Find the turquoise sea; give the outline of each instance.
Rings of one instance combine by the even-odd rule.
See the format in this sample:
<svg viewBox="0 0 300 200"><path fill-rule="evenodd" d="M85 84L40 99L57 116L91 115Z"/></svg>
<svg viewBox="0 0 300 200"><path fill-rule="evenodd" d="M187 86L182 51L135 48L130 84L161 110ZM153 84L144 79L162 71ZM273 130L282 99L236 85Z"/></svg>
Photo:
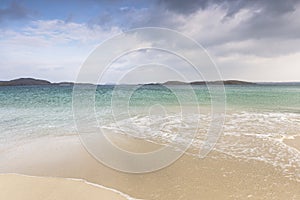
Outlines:
<svg viewBox="0 0 300 200"><path fill-rule="evenodd" d="M283 168L286 175L300 180L300 152L286 145L283 140L289 138L293 138L300 135L300 85L235 85L225 86L226 96L226 116L221 138L214 149L234 157L259 160ZM196 148L203 142L211 119L211 113L206 111L211 107L211 98L206 86L193 86L196 98L192 98L187 91L187 86L182 85L165 87L160 85L148 85L140 86L132 92L132 86L121 86L115 93L115 86L98 86L95 95L95 111L100 127L121 134L126 134L147 139L147 140L168 142L173 136L176 131L180 136L177 142L184 143L187 132L197 130L197 135L192 145ZM72 86L10 86L8 87L0 87L0 146L29 141L34 138L68 136L77 135L72 108ZM192 111L184 116L184 124L178 114L182 106ZM113 106L118 107L117 112L113 112L111 108L113 95ZM200 108L200 112L193 108L198 104ZM197 128L196 126L199 119L202 125ZM178 101L178 94L181 98L181 102ZM185 133L177 132L183 129ZM85 107L84 102L81 106Z"/></svg>

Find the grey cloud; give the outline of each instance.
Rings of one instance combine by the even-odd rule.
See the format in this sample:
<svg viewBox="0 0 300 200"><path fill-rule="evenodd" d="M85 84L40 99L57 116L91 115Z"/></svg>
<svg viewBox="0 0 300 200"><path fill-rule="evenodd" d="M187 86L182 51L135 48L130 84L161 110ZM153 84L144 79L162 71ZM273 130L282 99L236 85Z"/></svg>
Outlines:
<svg viewBox="0 0 300 200"><path fill-rule="evenodd" d="M280 14L293 11L294 9L294 5L300 1L298 0L253 0L249 1L245 0L191 0L187 1L177 0L158 0L159 5L163 6L167 9L183 14L188 14L199 10L200 9L205 9L210 6L215 5L220 5L224 6L227 10L227 16L231 16L235 14L244 8L260 8L267 12L276 14Z"/></svg>
<svg viewBox="0 0 300 200"><path fill-rule="evenodd" d="M8 20L23 19L29 17L31 13L30 11L21 5L16 2L12 2L8 7L0 9L0 22L3 21Z"/></svg>
<svg viewBox="0 0 300 200"><path fill-rule="evenodd" d="M254 4L248 6L248 10L246 15L239 15L244 11L240 11L238 16L229 16L225 19L222 20L222 15L216 13L217 19L209 19L198 22L196 17L203 12L196 12L190 15L191 22L189 26L185 26L179 30L189 32L189 30L194 29L192 36L198 41L206 47L213 49L223 48L225 44L237 44L240 42L252 40L251 46L244 46L232 49L230 52L236 53L260 55L269 57L287 54L300 51L299 45L294 45L300 38L300 24L298 20L300 17L300 4L296 1L279 1L275 0L271 2L269 1L264 1L264 3L253 1L246 1ZM224 10L224 7L222 7L222 12L224 11L224 15L229 15L228 10ZM210 9L210 12L220 12L220 8L219 10ZM255 48L251 49L252 43L255 44ZM222 52L226 54L226 50ZM201 25L198 27L197 23Z"/></svg>
<svg viewBox="0 0 300 200"><path fill-rule="evenodd" d="M87 23L90 25L96 24L103 27L118 26L123 28L124 30L129 29L141 27L158 26L162 27L175 28L182 23L176 20L176 13L167 11L163 8L154 6L156 7L141 8L127 7L116 8L110 12L104 12L93 18Z"/></svg>
<svg viewBox="0 0 300 200"><path fill-rule="evenodd" d="M253 16L234 30L239 33L245 37L249 37L258 39L265 38L300 38L300 25L295 19L300 16L292 16L299 14L294 12L282 14L277 14L277 11L274 11L266 13L259 13Z"/></svg>
<svg viewBox="0 0 300 200"><path fill-rule="evenodd" d="M159 0L160 4L171 10L180 14L191 15L200 9L204 10L214 5L222 7L226 12L224 17L221 21L225 23L243 9L247 9L251 11L253 16L249 19L245 20L235 28L229 36L226 36L222 39L229 40L236 40L270 38L270 37L281 38L300 38L300 24L296 21L292 20L300 16L290 17L297 10L296 6L300 4L300 0L253 0L249 1L241 0L193 0L189 1L173 0ZM216 40L214 43L223 42Z"/></svg>
<svg viewBox="0 0 300 200"><path fill-rule="evenodd" d="M89 20L89 22L87 24L91 27L95 24L100 25L104 28L107 28L112 25L114 25L117 23L114 20L112 15L108 12L104 12L99 15Z"/></svg>
<svg viewBox="0 0 300 200"><path fill-rule="evenodd" d="M208 0L191 0L187 1L177 0L160 0L157 2L161 5L166 7L166 8L176 12L185 14L197 11L199 8L203 9L207 7L208 6L210 1Z"/></svg>
<svg viewBox="0 0 300 200"><path fill-rule="evenodd" d="M98 24L102 26L110 26L115 25L120 26L126 29L147 26L155 26L171 28L178 30L186 21L180 21L178 16L186 17L197 13L196 11L208 9L211 6L215 5L221 7L225 12L225 17L219 20L224 23L232 18L243 9L249 9L253 16L250 19L244 20L237 27L233 29L231 35L223 37L224 41L229 40L239 40L256 38L257 39L268 37L294 37L298 38L300 35L300 24L297 22L291 22L288 15L293 14L300 0L253 0L249 1L241 0L191 0L187 1L177 0L158 0L153 2L145 9L131 7L129 6L122 10L117 6L113 12L107 13L103 13L90 21L93 24ZM222 42L217 38L214 43ZM115 0L114 3L120 2L118 3L124 2ZM194 26L198 26L196 20ZM117 13L117 15L113 15L112 13Z"/></svg>
<svg viewBox="0 0 300 200"><path fill-rule="evenodd" d="M299 51L300 49L291 42L300 38L300 23L296 20L300 18L300 0L253 0L249 1L239 0L192 0L188 1L176 0L158 0L149 4L147 8L137 8L129 6L124 7L118 6L114 8L114 12L107 13L103 13L91 22L99 25L103 27L118 26L126 30L132 28L152 26L171 28L183 32L192 37L209 49L218 49L220 46L220 51L216 54L227 54L225 48L227 43L236 43L244 41L252 40L251 47L230 48L230 52L244 54L252 54L270 57L274 56L287 54ZM211 13L215 13L218 21L210 18L200 21L197 15L201 15L201 11L207 10ZM248 10L251 16L247 17L242 16L242 20L235 25L226 25L231 21L238 21L236 18L244 9ZM213 9L213 5L221 9ZM274 49L267 49L274 46ZM189 26L184 26L187 24L192 24ZM113 13L119 13L114 16ZM215 16L213 14L207 16ZM188 32L192 32L191 36Z"/></svg>

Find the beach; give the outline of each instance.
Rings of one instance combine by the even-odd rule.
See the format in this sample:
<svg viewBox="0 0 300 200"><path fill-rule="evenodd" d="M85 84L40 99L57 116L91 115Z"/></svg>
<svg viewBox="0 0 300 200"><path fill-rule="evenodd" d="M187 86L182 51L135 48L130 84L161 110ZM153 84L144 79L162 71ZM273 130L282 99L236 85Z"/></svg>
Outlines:
<svg viewBox="0 0 300 200"><path fill-rule="evenodd" d="M296 149L299 151L300 151L300 137L299 136L291 139L287 139L284 141L287 145Z"/></svg>
<svg viewBox="0 0 300 200"><path fill-rule="evenodd" d="M282 173L282 169L273 167L263 162L240 159L226 156L216 152L212 152L207 158L200 159L191 155L185 155L172 165L159 171L146 174L128 174L116 171L105 166L98 162L86 152L77 137L64 137L66 138L45 139L36 141L19 147L17 151L7 152L7 157L13 158L15 162L3 162L2 158L0 164L2 173L9 173L14 172L20 174L25 174L33 176L48 177L60 177L65 179L57 179L49 178L41 179L29 178L30 180L22 180L27 178L7 174L6 178L0 177L2 188L3 184L8 192L17 188L12 184L5 184L8 179L13 182L19 183L21 188L30 182L34 185L40 182L46 185L50 182L50 186L57 181L69 188L70 193L77 191L77 187L81 184L83 190L88 192L93 191L96 196L100 194L104 190L98 191L100 188L90 188L81 181L75 183L68 178L83 180L122 192L134 198L143 199L298 199L300 196L300 182L288 178ZM44 195L51 195L49 191L37 188L37 190L45 191ZM127 142L138 143L136 139L132 140L128 139ZM137 145L138 149L145 145ZM123 197L116 195L116 199Z"/></svg>
<svg viewBox="0 0 300 200"><path fill-rule="evenodd" d="M85 0L66 1L0 0L0 200L300 200L300 0L251 0L192 0L188 1L172 0L139 1L121 0Z"/></svg>
<svg viewBox="0 0 300 200"><path fill-rule="evenodd" d="M186 95L186 104L180 105L168 90L159 86L147 86L138 90L131 102L133 112L128 117L125 112L116 113L115 118L111 116L109 99L114 88L110 86L102 86L97 90L95 112L99 125L109 139L122 150L137 153L153 152L167 145L184 153L179 159L162 169L148 173L134 174L117 171L97 160L88 150L76 128L72 108L72 87L5 87L0 90L1 109L0 132L0 187L7 192L1 193L4 199L18 199L18 195L35 200L41 197L29 195L43 195L49 199L67 198L60 195L75 195L78 199L86 198L77 194L79 190L82 196L90 194L92 199L108 195L108 199L145 199L154 200L177 199L260 199L264 200L275 199L300 199L300 168L299 135L300 116L299 109L299 87L251 86L231 86L227 88L227 99L226 116L221 133L213 149L203 158L198 156L207 135L211 120L208 94L205 87L195 87L201 105L199 114L194 103L185 92L185 86L171 86L182 96ZM127 95L130 88L123 87L121 98L117 98L117 103L128 103L122 97ZM160 107L151 107L158 104L163 105L166 113L162 113ZM177 113L183 107L186 112L182 115ZM90 111L85 119L89 123ZM55 189L47 190L47 185ZM85 109L86 104L78 105ZM194 131L195 137L190 139ZM89 128L90 123L84 124ZM187 151L181 147L188 147Z"/></svg>
<svg viewBox="0 0 300 200"><path fill-rule="evenodd" d="M72 199L76 200L89 199L93 200L100 199L125 200L129 198L125 195L107 188L101 187L95 184L88 183L82 180L68 179L55 178L37 177L21 175L13 174L2 174L0 177L0 191L1 189L0 198L5 199L15 200L20 199L24 200L43 199L53 199L57 200Z"/></svg>

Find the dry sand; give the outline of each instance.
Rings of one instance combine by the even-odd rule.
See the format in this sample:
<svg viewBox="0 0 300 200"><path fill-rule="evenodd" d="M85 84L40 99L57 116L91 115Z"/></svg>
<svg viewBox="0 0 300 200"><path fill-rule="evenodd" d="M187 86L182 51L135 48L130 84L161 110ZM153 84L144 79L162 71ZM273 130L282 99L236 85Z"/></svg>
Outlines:
<svg viewBox="0 0 300 200"><path fill-rule="evenodd" d="M14 149L7 152L0 157L0 173L7 173L11 172L39 176L64 177L83 179L88 181L94 183L118 190L135 198L159 200L178 199L186 200L189 199L224 199L300 199L300 183L285 177L281 168L276 168L263 162L250 160L244 160L226 156L216 152L212 152L204 159L200 159L194 156L189 155L185 155L172 165L166 168L156 172L145 174L128 174L119 172L111 169L99 163L89 154L85 150L81 145L78 138L72 137L40 139ZM125 146L141 148L145 146L144 142L140 145L136 145L137 140L127 140Z"/></svg>
<svg viewBox="0 0 300 200"><path fill-rule="evenodd" d="M54 178L32 177L22 175L10 174L2 174L0 177L0 199L3 200L63 200L71 199L74 200L83 200L87 199L92 200L106 199L113 200L126 200L127 198L116 192L105 188L89 184L81 180L74 180L59 178Z"/></svg>

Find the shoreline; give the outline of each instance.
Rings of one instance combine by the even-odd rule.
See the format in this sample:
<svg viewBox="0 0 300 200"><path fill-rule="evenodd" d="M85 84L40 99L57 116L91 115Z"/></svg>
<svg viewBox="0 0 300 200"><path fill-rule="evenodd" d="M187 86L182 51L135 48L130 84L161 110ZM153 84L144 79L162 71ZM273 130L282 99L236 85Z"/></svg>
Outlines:
<svg viewBox="0 0 300 200"><path fill-rule="evenodd" d="M95 199L103 198L115 200L136 200L128 195L121 192L117 190L110 188L97 184L89 182L83 179L53 177L35 176L23 174L13 173L5 173L0 175L0 190L1 188L0 198L13 200L18 198L20 195L24 200L39 199L44 197L42 196L47 196L47 198L54 198L58 200L60 199L71 198L75 200L79 200L85 196L91 199ZM26 190L29 188L30 186L30 190ZM18 191L17 193L14 191ZM81 194L77 193L80 192Z"/></svg>
<svg viewBox="0 0 300 200"><path fill-rule="evenodd" d="M282 169L274 167L263 162L231 157L214 151L210 153L208 157L201 159L191 155L186 154L170 166L162 170L146 174L129 174L118 172L107 167L98 162L85 151L77 137L66 136L62 138L43 138L33 141L28 144L22 146L18 146L8 152L5 152L5 156L0 157L0 173L15 173L35 176L52 177L71 179L78 179L85 180L90 183L98 185L127 194L132 198L156 200L167 199L190 199L196 197L206 199L242 199L252 197L252 199L268 199L272 198L281 199L288 199L293 195L300 198L300 183L289 179L283 175ZM135 148L147 150L152 149L152 145L145 148L145 141L133 140L129 138L123 142L125 142L123 147L130 147L129 151ZM124 138L118 141L121 145ZM255 187L258 185L262 186L259 188Z"/></svg>

